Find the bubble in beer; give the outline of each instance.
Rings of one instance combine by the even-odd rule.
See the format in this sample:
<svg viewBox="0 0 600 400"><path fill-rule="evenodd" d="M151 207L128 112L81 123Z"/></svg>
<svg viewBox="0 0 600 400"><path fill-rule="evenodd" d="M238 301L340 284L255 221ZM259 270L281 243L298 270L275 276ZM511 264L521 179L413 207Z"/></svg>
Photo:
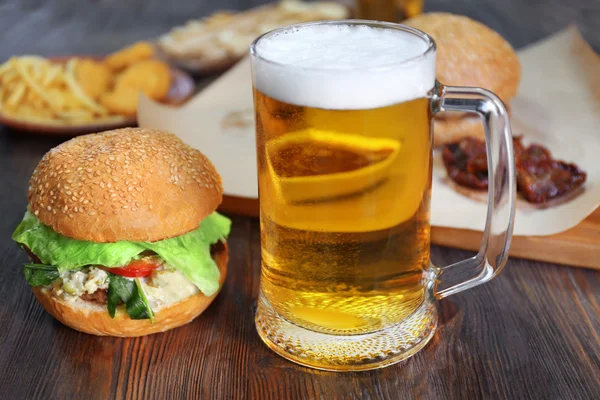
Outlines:
<svg viewBox="0 0 600 400"><path fill-rule="evenodd" d="M328 25L324 24L292 28L265 36L256 45L255 54L259 56L254 63L254 80L257 89L271 97L292 104L329 109L360 109L381 107L426 96L428 91L433 87L435 76L434 63L422 59L435 56L427 51L429 44L419 36L400 30L376 28L364 25Z"/></svg>

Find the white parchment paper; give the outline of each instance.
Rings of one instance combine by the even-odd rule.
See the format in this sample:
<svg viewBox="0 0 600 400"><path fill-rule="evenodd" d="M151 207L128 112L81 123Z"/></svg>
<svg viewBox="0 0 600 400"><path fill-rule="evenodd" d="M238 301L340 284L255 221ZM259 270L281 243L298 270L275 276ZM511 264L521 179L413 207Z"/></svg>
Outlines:
<svg viewBox="0 0 600 400"><path fill-rule="evenodd" d="M557 158L575 163L589 174L584 192L573 200L557 206L545 209L518 207L514 235L549 235L564 231L578 224L600 204L600 57L583 41L575 28L570 27L518 52L523 70L518 94L511 104L513 134L524 134L524 144L535 142L545 145ZM223 179L225 194L257 199L256 167L252 91L249 59L245 58L182 107L175 108L159 104L142 96L138 111L139 125L173 132L190 145L199 149L212 160ZM436 151L434 158L433 189L431 208L431 223L435 226L483 230L487 205L459 194L445 183L446 172Z"/></svg>

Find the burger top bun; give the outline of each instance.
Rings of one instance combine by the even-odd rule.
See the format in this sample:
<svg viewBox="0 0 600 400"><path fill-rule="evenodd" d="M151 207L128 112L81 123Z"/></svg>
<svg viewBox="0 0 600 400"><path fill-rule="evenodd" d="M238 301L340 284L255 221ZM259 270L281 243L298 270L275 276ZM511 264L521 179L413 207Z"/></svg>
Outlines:
<svg viewBox="0 0 600 400"><path fill-rule="evenodd" d="M483 24L464 16L447 13L427 13L402 22L416 28L432 36L437 45L437 57L436 72L437 78L442 84L460 86L471 86L480 87L490 90L507 103L516 95L521 76L521 66L517 56L511 45L497 33Z"/></svg>
<svg viewBox="0 0 600 400"><path fill-rule="evenodd" d="M448 13L427 13L402 22L423 31L434 38L437 48L436 77L444 85L479 87L492 91L508 106L512 98L516 95L521 77L521 64L512 46L497 33L488 27L467 17ZM451 112L437 114L434 120L434 146L440 146L467 137L483 138L484 130L480 119L474 114Z"/></svg>
<svg viewBox="0 0 600 400"><path fill-rule="evenodd" d="M188 146L173 134L157 130L137 128L126 128L101 133L79 136L64 143L46 153L34 171L30 181L28 197L29 209L44 224L50 226L58 233L71 238L96 242L139 241L156 241L180 235L198 228L202 220L216 209L222 200L222 185L221 178L212 164L201 152Z"/></svg>

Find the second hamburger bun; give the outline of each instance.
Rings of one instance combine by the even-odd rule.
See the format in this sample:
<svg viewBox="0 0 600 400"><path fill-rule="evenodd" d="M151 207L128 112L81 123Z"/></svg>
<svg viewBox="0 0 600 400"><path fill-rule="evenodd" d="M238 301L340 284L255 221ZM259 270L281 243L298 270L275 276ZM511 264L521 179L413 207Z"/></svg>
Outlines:
<svg viewBox="0 0 600 400"><path fill-rule="evenodd" d="M96 134L80 136L66 142L45 154L33 173L28 194L29 209L42 223L51 227L59 234L75 239L96 242L139 241L156 241L181 235L198 228L201 221L215 210L222 200L222 186L221 179L212 163L199 151L190 147L173 134L156 130L137 128L126 128Z"/></svg>
<svg viewBox="0 0 600 400"><path fill-rule="evenodd" d="M479 87L492 91L508 106L517 92L521 77L521 64L512 46L496 32L481 23L464 16L447 13L426 13L402 22L430 35L436 43L437 47L436 78L444 85ZM467 136L483 138L484 130L479 118L473 114L453 113L448 112L436 115L434 122L434 146L440 146Z"/></svg>
<svg viewBox="0 0 600 400"><path fill-rule="evenodd" d="M200 315L215 299L219 292L207 297L200 292L172 305L155 310L154 323L147 319L139 320L131 319L124 310L118 308L114 319L109 316L106 305L100 305L79 299L73 302L63 300L54 296L48 291L40 287L32 287L34 295L47 312L63 324L81 332L102 336L133 337L142 336L165 331L187 324ZM219 284L221 289L227 273L228 246L224 243L213 256L220 272Z"/></svg>

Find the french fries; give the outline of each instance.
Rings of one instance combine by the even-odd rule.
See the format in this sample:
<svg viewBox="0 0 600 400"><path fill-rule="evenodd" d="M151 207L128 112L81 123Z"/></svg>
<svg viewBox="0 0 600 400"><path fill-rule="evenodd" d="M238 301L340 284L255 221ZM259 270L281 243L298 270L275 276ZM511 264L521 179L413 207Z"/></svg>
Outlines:
<svg viewBox="0 0 600 400"><path fill-rule="evenodd" d="M22 56L12 58L0 66L0 108L3 114L13 118L36 122L44 121L69 124L75 122L79 123L92 122L107 115L108 111L87 95L76 80L73 71L79 59L72 59L65 65L52 62L44 58L36 56Z"/></svg>
<svg viewBox="0 0 600 400"><path fill-rule="evenodd" d="M0 112L7 117L27 121L69 125L102 122L115 122L130 116L135 116L139 91L143 92L155 100L163 100L171 84L170 70L167 65L158 60L151 59L152 54L149 45L141 42L110 55L104 60L96 60L73 57L64 62L55 62L40 56L26 55L11 58L0 66Z"/></svg>

